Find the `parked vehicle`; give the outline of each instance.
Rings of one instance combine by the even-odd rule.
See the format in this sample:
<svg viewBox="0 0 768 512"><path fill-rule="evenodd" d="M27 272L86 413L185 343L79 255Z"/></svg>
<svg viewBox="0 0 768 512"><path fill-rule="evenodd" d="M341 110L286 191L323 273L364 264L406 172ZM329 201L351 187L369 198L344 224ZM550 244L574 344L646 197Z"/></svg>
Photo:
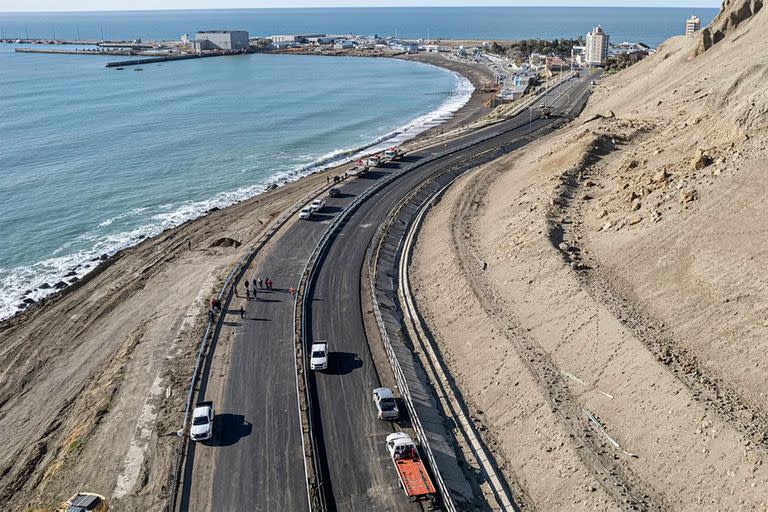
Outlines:
<svg viewBox="0 0 768 512"><path fill-rule="evenodd" d="M340 188L336 187L333 187L329 189L328 193L329 197L333 197L332 198L340 196L341 192Z"/></svg>
<svg viewBox="0 0 768 512"><path fill-rule="evenodd" d="M399 151L397 147L391 147L385 151L383 155L385 160L390 161L398 159L400 155L399 156Z"/></svg>
<svg viewBox="0 0 768 512"><path fill-rule="evenodd" d="M300 210L299 214L299 218L304 220L308 220L312 218L314 212L310 206L306 206Z"/></svg>
<svg viewBox="0 0 768 512"><path fill-rule="evenodd" d="M209 401L204 401L197 404L193 411L192 422L190 429L190 438L194 441L204 441L213 438L214 416L215 415L213 402Z"/></svg>
<svg viewBox="0 0 768 512"><path fill-rule="evenodd" d="M388 420L397 420L399 417L399 411L395 397L390 388L381 387L373 390L373 399L377 409L379 419Z"/></svg>
<svg viewBox="0 0 768 512"><path fill-rule="evenodd" d="M369 157L367 161L367 165L374 168L379 166L381 162L380 158L378 155L374 155Z"/></svg>
<svg viewBox="0 0 768 512"><path fill-rule="evenodd" d="M401 486L405 492L412 500L416 501L428 498L435 494L435 488L421 459L416 445L407 433L396 432L387 436L386 440L387 448L397 471Z"/></svg>
<svg viewBox="0 0 768 512"><path fill-rule="evenodd" d="M309 207L312 209L313 213L319 212L324 208L326 204L324 200L319 198L314 200L313 200Z"/></svg>
<svg viewBox="0 0 768 512"><path fill-rule="evenodd" d="M78 492L70 498L58 508L58 512L107 512L109 509L108 500L103 496L98 494L87 492Z"/></svg>
<svg viewBox="0 0 768 512"><path fill-rule="evenodd" d="M327 342L317 342L312 344L310 358L310 369L315 371L326 370L328 367L328 351Z"/></svg>

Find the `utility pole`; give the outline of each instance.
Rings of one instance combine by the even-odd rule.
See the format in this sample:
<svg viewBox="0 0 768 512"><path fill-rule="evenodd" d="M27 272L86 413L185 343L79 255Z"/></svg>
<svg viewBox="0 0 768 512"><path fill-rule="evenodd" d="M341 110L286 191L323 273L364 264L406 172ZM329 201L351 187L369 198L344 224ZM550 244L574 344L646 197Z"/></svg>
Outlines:
<svg viewBox="0 0 768 512"><path fill-rule="evenodd" d="M54 42L56 39L55 28L52 24L52 32Z"/></svg>

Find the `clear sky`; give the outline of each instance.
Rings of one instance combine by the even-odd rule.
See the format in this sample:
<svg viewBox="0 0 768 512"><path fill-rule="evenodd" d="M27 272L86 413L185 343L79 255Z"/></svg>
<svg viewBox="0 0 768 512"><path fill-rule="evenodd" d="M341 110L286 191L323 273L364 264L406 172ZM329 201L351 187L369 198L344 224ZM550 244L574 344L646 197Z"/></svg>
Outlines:
<svg viewBox="0 0 768 512"><path fill-rule="evenodd" d="M82 0L0 0L0 12L47 11L96 11L119 10L184 9L259 8L282 7L356 7L401 6L486 6L493 5L562 6L625 6L648 7L720 7L720 0L493 0L249 0Z"/></svg>

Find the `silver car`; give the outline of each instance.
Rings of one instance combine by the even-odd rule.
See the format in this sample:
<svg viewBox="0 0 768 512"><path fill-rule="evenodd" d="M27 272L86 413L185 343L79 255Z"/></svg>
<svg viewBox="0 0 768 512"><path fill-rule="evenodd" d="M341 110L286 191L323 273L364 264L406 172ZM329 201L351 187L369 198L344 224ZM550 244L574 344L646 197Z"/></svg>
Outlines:
<svg viewBox="0 0 768 512"><path fill-rule="evenodd" d="M388 420L397 420L399 417L399 411L395 397L391 390L392 389L382 387L373 390L373 399L377 409L379 419Z"/></svg>

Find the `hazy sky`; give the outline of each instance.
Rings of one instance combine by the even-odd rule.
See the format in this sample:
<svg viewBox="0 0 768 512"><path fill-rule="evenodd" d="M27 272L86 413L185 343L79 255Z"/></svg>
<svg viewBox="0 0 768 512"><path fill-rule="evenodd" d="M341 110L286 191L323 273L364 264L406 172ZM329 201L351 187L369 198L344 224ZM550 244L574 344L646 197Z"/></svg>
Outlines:
<svg viewBox="0 0 768 512"><path fill-rule="evenodd" d="M167 9L199 9L293 7L363 7L386 6L454 6L466 5L483 6L493 5L580 6L627 6L650 7L720 7L720 0L531 0L249 0L85 0L0 0L0 12L17 11L95 11L118 10Z"/></svg>

